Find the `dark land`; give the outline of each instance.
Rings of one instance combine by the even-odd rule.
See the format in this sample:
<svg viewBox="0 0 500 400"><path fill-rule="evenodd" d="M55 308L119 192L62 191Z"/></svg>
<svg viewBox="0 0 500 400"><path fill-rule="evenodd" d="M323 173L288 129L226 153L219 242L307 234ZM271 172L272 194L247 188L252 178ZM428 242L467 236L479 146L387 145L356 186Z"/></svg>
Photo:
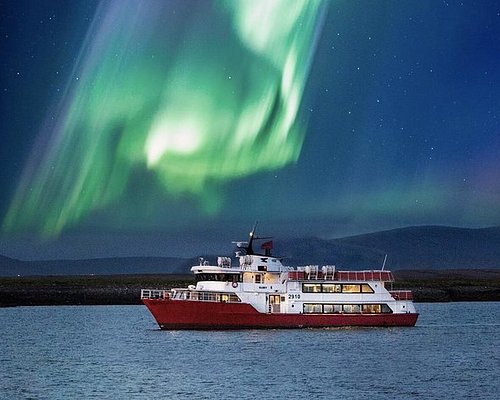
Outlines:
<svg viewBox="0 0 500 400"><path fill-rule="evenodd" d="M0 277L0 306L68 305L100 305L141 304L139 291L143 288L166 289L177 287L184 287L195 282L191 275L162 274L164 275L124 275L62 276ZM393 285L393 289L412 289L415 302L483 301L500 301L500 270L449 270L445 271L425 270L413 271L394 271L396 281Z"/></svg>
<svg viewBox="0 0 500 400"><path fill-rule="evenodd" d="M0 306L65 305L108 305L141 304L140 293L142 288L154 288L161 289L177 287L184 287L194 282L192 275L184 275L166 274L164 275L103 275L81 276L44 276L10 277L0 278Z"/></svg>

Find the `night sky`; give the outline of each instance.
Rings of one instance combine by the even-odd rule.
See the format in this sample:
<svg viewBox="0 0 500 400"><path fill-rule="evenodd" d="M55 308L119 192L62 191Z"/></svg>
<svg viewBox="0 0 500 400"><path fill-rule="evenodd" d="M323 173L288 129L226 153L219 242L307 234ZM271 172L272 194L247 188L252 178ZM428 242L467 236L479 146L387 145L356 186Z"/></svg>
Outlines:
<svg viewBox="0 0 500 400"><path fill-rule="evenodd" d="M230 240L242 240L257 219L262 233L282 237L318 236L328 238L414 225L441 225L475 227L500 226L500 1L491 1L265 1L81 1L4 1L0 1L1 135L0 158L0 254L25 259L68 258L143 255L194 255L212 250L231 251Z"/></svg>

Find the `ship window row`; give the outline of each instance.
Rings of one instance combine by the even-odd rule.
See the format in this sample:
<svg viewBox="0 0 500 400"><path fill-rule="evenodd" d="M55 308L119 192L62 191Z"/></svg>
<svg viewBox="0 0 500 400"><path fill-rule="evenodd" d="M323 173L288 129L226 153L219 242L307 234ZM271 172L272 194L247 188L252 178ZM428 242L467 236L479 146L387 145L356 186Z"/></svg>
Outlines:
<svg viewBox="0 0 500 400"><path fill-rule="evenodd" d="M391 308L386 304L319 304L305 303L303 306L303 312L307 314L336 314L345 313L349 314L364 313L369 314L392 313Z"/></svg>
<svg viewBox="0 0 500 400"><path fill-rule="evenodd" d="M373 289L367 284L342 284L320 283L302 283L302 292L305 293L374 293Z"/></svg>
<svg viewBox="0 0 500 400"><path fill-rule="evenodd" d="M212 281L233 282L241 282L241 275L239 274L216 273L215 273L200 273L195 275L196 280L197 282L202 281Z"/></svg>
<svg viewBox="0 0 500 400"><path fill-rule="evenodd" d="M232 293L203 292L193 291L178 291L174 294L173 298L177 300L188 300L201 301L224 302L241 302L241 300L236 294Z"/></svg>

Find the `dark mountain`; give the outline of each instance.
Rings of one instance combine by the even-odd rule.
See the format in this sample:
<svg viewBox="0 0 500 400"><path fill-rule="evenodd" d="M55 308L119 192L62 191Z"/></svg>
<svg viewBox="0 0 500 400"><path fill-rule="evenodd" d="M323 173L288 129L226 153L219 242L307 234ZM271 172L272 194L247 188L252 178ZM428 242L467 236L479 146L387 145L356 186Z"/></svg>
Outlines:
<svg viewBox="0 0 500 400"><path fill-rule="evenodd" d="M181 258L145 257L103 258L95 259L73 260L22 261L4 257L0 257L0 276L31 275L105 275L128 274L151 274L174 273L186 273L191 266L192 260Z"/></svg>
<svg viewBox="0 0 500 400"><path fill-rule="evenodd" d="M295 266L312 264L323 265L333 265L348 269L377 269L381 267L385 256L385 252L354 244L345 243L341 243L334 240L324 240L316 238L307 238L303 239L291 239L283 241L276 241L274 254L279 255L285 255L283 262L286 265Z"/></svg>
<svg viewBox="0 0 500 400"><path fill-rule="evenodd" d="M20 268L23 262L18 260L3 256L0 255L0 276L10 276L17 275Z"/></svg>
<svg viewBox="0 0 500 400"><path fill-rule="evenodd" d="M439 226L422 226L397 229L333 240L335 244L350 246L358 246L368 252L376 252L380 254L388 254L387 268L394 270L403 269L457 269L500 268L500 227L477 229L456 228Z"/></svg>
<svg viewBox="0 0 500 400"><path fill-rule="evenodd" d="M394 270L493 269L500 268L500 227L481 229L468 229L437 226L424 226L390 230L338 239L326 240L314 238L275 240L274 254L285 256L283 264L294 266L312 264L324 265L330 264L342 269L380 269L387 253L386 269ZM91 275L189 273L190 266L198 264L198 258L129 257L125 258L109 258L77 260L22 261L0 256L0 276L31 275ZM214 262L217 256L206 256L207 260Z"/></svg>
<svg viewBox="0 0 500 400"><path fill-rule="evenodd" d="M459 269L500 268L500 228L470 229L435 226L422 226L397 229L331 240L325 240L314 238L288 240L276 243L276 254L285 255L286 264L293 265L316 264L320 265L331 264L335 265L339 268L352 269L374 269L382 267L386 253L387 255L386 268L391 270L414 269Z"/></svg>

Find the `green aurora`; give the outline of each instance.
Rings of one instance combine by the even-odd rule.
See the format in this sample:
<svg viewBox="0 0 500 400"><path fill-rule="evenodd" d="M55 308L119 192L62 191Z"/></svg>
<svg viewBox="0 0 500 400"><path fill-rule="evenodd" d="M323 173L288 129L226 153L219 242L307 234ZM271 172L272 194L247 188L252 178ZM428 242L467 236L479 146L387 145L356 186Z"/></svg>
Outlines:
<svg viewBox="0 0 500 400"><path fill-rule="evenodd" d="M113 207L126 195L131 179L138 172L153 176L166 201L185 195L195 198L200 209L206 214L216 214L223 205L219 193L227 182L267 170L277 169L296 161L300 154L306 127L297 121L323 8L320 1L229 1L207 3L201 8L176 16L168 2L115 1L101 4L89 29L65 92L51 112L53 119L40 133L39 145L35 146L31 161L25 170L3 224L3 232L28 231L51 237L80 222L93 211Z"/></svg>

